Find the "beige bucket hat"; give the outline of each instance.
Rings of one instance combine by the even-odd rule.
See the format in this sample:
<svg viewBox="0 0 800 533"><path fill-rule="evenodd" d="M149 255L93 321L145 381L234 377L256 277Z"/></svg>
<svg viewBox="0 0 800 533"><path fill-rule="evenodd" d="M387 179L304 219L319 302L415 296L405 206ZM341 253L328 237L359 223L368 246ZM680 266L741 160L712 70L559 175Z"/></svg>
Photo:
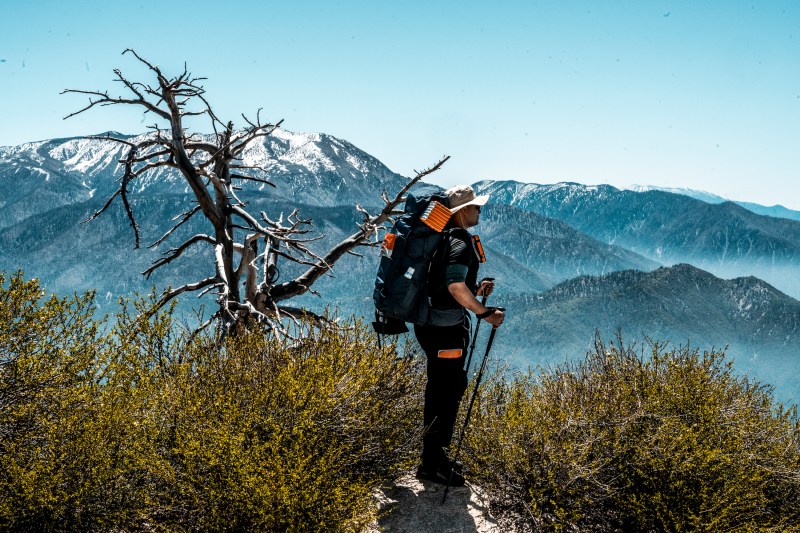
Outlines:
<svg viewBox="0 0 800 533"><path fill-rule="evenodd" d="M451 214L454 214L461 209L469 205L473 205L482 206L487 203L489 196L485 195L477 196L473 188L468 185L457 185L445 191L449 201Z"/></svg>

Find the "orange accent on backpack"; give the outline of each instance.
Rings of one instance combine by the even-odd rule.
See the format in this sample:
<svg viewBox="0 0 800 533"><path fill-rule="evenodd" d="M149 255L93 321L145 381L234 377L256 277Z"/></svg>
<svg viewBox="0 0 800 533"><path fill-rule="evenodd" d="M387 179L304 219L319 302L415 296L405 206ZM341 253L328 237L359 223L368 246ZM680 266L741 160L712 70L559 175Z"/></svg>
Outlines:
<svg viewBox="0 0 800 533"><path fill-rule="evenodd" d="M485 253L478 235L474 235L473 240L478 257L480 263L485 263L486 261Z"/></svg>
<svg viewBox="0 0 800 533"><path fill-rule="evenodd" d="M433 200L420 217L420 220L435 231L440 232L444 229L451 216L451 211L438 201Z"/></svg>
<svg viewBox="0 0 800 533"><path fill-rule="evenodd" d="M449 359L456 359L462 356L462 349L450 349L448 350L438 350L438 358Z"/></svg>
<svg viewBox="0 0 800 533"><path fill-rule="evenodd" d="M391 233L387 233L384 238L381 248L380 252L381 256L391 257L394 246L396 239L396 235Z"/></svg>

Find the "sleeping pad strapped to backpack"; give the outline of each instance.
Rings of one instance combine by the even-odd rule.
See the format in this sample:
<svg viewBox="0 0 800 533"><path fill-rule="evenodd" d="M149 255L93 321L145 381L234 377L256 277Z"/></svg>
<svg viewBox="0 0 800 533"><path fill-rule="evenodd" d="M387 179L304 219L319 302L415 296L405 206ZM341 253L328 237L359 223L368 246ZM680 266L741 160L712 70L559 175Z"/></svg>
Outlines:
<svg viewBox="0 0 800 533"><path fill-rule="evenodd" d="M429 267L434 255L442 244L444 235L443 230L450 216L447 197L440 193L418 197L409 194L406 201L404 212L397 220L390 233L386 234L381 249L381 258L373 295L376 311L376 322L372 323L377 333L391 335L408 331L404 323L439 325L440 317L430 308L427 283Z"/></svg>

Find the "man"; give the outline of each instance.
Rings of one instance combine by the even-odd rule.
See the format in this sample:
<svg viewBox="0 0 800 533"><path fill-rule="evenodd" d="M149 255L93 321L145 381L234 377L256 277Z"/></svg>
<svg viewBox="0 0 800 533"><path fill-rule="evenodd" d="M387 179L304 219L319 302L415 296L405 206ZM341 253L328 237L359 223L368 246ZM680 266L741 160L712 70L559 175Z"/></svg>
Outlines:
<svg viewBox="0 0 800 533"><path fill-rule="evenodd" d="M463 185L446 190L450 206L451 216L445 231L444 242L431 263L428 286L433 314L439 314L438 324L451 321L451 325L414 325L415 334L427 357L427 383L425 392L424 421L426 432L423 438L422 464L416 473L419 479L444 484L451 478L451 486L462 486L465 480L459 471L452 472L453 466L444 449L450 445L460 401L467 386L467 371L464 367L470 336L469 318L466 309L496 328L503 324L504 316L502 311L484 306L475 296L490 295L494 287L493 281L485 280L478 283L479 251L467 229L478 224L481 207L488 201L488 196L476 196L471 186Z"/></svg>

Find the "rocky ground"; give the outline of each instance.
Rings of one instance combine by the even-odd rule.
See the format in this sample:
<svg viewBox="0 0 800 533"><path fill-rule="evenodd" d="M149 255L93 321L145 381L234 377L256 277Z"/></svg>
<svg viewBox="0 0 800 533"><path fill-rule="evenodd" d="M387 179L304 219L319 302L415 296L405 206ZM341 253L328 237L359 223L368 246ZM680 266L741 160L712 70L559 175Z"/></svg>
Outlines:
<svg viewBox="0 0 800 533"><path fill-rule="evenodd" d="M382 489L376 496L380 510L380 517L369 533L496 533L500 531L498 524L490 515L480 489L467 483L465 487L449 489L445 505L441 504L445 488L441 485L418 481L414 476L406 476L395 483Z"/></svg>

